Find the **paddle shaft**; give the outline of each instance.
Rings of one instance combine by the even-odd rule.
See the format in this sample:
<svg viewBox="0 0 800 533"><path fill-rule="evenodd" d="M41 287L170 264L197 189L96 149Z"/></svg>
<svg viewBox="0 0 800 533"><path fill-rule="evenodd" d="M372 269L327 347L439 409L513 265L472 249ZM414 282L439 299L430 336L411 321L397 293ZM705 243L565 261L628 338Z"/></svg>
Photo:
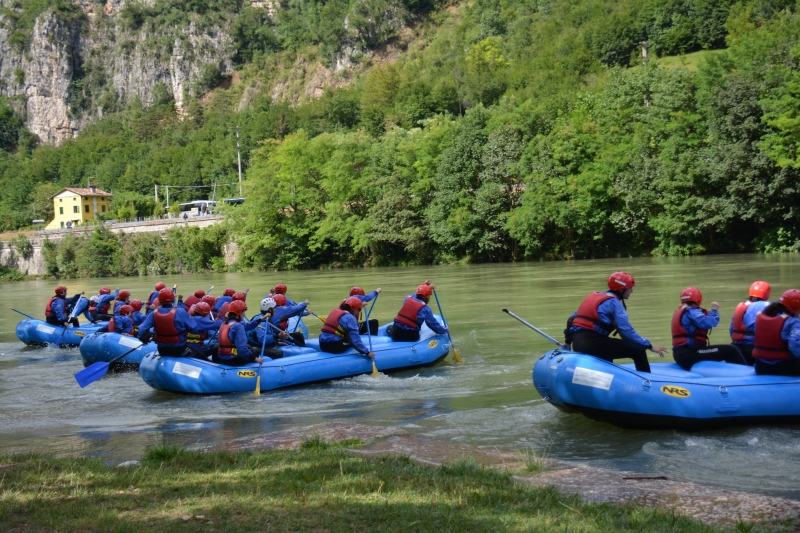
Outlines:
<svg viewBox="0 0 800 533"><path fill-rule="evenodd" d="M34 320L38 320L36 318L32 316L13 308L10 307L8 308L22 315Z"/></svg>
<svg viewBox="0 0 800 533"><path fill-rule="evenodd" d="M541 335L558 346L565 349L569 349L566 345L558 341L557 340L531 324L520 317L514 313L505 308L501 310L508 314Z"/></svg>
<svg viewBox="0 0 800 533"><path fill-rule="evenodd" d="M264 321L279 333L284 333L281 329L274 325L268 320ZM294 341L291 336L290 336L283 340L289 341L294 345Z"/></svg>
<svg viewBox="0 0 800 533"><path fill-rule="evenodd" d="M370 319L370 315L373 307L378 298L379 294L377 294L374 300L366 314L366 323L368 339L370 352L372 352L371 336Z"/></svg>
<svg viewBox="0 0 800 533"><path fill-rule="evenodd" d="M450 332L449 331L449 327L445 318L443 314L441 305L440 304L436 290L434 288L433 292L437 305L440 315L444 324L445 328L448 328L447 335L451 346L455 349Z"/></svg>

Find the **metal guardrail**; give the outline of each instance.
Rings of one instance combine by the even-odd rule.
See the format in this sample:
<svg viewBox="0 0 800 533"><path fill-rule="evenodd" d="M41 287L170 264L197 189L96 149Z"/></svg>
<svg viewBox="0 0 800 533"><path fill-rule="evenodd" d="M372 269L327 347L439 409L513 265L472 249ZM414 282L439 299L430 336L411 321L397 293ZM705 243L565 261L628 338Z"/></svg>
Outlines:
<svg viewBox="0 0 800 533"><path fill-rule="evenodd" d="M207 213L198 215L191 215L186 218L165 216L138 217L137 219L126 219L122 222L113 220L109 221L104 221L102 225L111 229L131 227L142 225L175 224L175 225L192 221L224 218L220 215ZM102 224L89 224L70 228L60 228L49 230L41 229L36 231L38 235L42 235L61 234L91 231Z"/></svg>

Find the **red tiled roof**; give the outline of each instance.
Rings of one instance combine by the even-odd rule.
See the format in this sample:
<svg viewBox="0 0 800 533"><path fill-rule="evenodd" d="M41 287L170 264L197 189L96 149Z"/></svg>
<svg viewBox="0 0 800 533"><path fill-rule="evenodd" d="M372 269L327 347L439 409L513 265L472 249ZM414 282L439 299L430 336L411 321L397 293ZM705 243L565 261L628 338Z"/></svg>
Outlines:
<svg viewBox="0 0 800 533"><path fill-rule="evenodd" d="M112 194L97 188L93 191L89 188L77 188L69 187L63 189L50 198L54 198L60 194L66 191L72 192L81 196L103 196L112 197Z"/></svg>

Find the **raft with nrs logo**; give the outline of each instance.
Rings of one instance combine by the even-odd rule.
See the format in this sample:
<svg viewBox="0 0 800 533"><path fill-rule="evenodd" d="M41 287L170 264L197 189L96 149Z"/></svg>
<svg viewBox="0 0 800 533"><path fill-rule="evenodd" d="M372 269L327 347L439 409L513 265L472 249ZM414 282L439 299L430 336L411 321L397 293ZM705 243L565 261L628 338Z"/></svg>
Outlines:
<svg viewBox="0 0 800 533"><path fill-rule="evenodd" d="M705 361L697 363L688 372L674 363L650 363L650 372L638 371L633 364L616 364L585 354L563 350L556 350L547 353L536 362L533 371L533 384L542 398L559 409L626 428L704 430L741 425L800 424L800 377L772 376L758 376L752 367L721 362Z"/></svg>

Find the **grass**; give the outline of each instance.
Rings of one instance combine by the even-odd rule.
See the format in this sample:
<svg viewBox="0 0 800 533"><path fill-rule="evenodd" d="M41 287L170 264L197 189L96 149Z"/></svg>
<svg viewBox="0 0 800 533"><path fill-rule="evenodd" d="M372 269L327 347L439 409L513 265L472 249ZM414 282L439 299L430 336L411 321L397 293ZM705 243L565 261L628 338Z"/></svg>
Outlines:
<svg viewBox="0 0 800 533"><path fill-rule="evenodd" d="M727 50L702 50L696 52L675 56L668 56L657 59L658 65L663 68L684 68L693 72L697 71L702 61L710 56L725 53Z"/></svg>
<svg viewBox="0 0 800 533"><path fill-rule="evenodd" d="M173 532L308 531L464 532L515 531L602 532L624 531L647 532L703 532L716 530L691 520L648 508L585 503L576 497L563 495L552 488L535 488L515 483L509 474L480 466L469 460L436 468L421 466L403 457L364 458L347 453L341 445L330 445L318 438L307 440L298 451L286 451L197 453L173 446L162 446L149 450L138 467L114 468L92 458L63 458L29 454L0 458L0 532L100 531L105 532Z"/></svg>

